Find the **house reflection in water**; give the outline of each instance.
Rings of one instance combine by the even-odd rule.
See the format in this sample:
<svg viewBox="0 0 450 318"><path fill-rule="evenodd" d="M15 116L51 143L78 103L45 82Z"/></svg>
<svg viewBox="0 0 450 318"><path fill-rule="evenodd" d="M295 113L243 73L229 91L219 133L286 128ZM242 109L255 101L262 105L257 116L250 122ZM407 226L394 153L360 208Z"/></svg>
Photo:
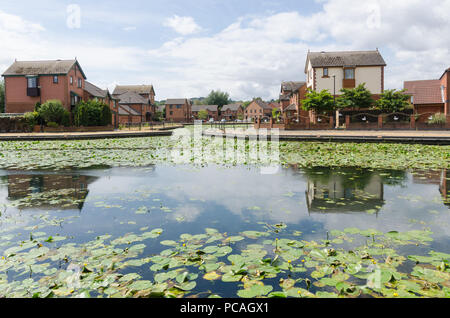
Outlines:
<svg viewBox="0 0 450 318"><path fill-rule="evenodd" d="M384 187L383 183L386 178L381 174L368 169L350 168L342 168L338 169L326 168L301 169L302 174L306 177L307 181L306 200L309 213L343 213L366 212L377 214L385 203L384 196Z"/></svg>
<svg viewBox="0 0 450 318"><path fill-rule="evenodd" d="M446 169L439 170L415 170L413 173L413 182L417 184L421 184L438 185L439 187L439 191L442 197L443 203L450 208L450 170Z"/></svg>
<svg viewBox="0 0 450 318"><path fill-rule="evenodd" d="M89 192L88 187L91 183L98 179L98 177L73 174L31 174L27 175L17 174L11 174L7 176L8 186L8 200L13 202L21 209L39 208L60 209L67 210L69 209L82 210L86 198Z"/></svg>

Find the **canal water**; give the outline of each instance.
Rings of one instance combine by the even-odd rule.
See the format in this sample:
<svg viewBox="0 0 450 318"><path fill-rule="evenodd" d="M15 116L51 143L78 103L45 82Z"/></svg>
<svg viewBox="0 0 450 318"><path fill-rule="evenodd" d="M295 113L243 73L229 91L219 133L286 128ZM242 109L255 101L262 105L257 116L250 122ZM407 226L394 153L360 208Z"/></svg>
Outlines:
<svg viewBox="0 0 450 318"><path fill-rule="evenodd" d="M274 174L261 174L259 167L189 166L172 166L158 165L142 168L114 168L55 171L0 171L0 254L7 258L13 248L37 237L48 250L56 250L64 244L75 246L95 240L100 236L106 236L111 240L133 233L141 233L161 228L160 235L142 241L145 245L139 253L140 258L158 255L185 234L196 235L211 231L221 233L226 237L240 237L232 245L233 253L238 253L248 245L270 239L291 239L319 242L332 240L349 228L385 232L430 231L431 240L422 244L412 244L399 247L402 255L426 255L430 250L450 254L450 198L450 170L405 171L350 168L321 168L305 169L294 166L282 167ZM55 259L31 260L34 265L42 263L45 270L29 270L17 261L17 267L0 263L3 286L0 292L4 296L27 295L25 291L17 292L18 285L25 280L37 282L59 270L64 270L71 264L70 260L63 264ZM207 271L197 270L196 286L186 294L207 297L212 294L224 297L235 297L243 285L238 282L229 283L216 279L201 279ZM137 273L143 280L154 281L156 272L149 261L133 266L126 266L117 271L122 274ZM354 241L345 241L341 246L352 248L368 238L361 238ZM273 291L278 290L280 275L264 282L273 285ZM260 238L242 234L250 231L268 234ZM409 270L415 265L406 259L402 266ZM9 290L4 286L15 283ZM312 286L311 291L318 290L317 286ZM306 273L298 273L300 278Z"/></svg>

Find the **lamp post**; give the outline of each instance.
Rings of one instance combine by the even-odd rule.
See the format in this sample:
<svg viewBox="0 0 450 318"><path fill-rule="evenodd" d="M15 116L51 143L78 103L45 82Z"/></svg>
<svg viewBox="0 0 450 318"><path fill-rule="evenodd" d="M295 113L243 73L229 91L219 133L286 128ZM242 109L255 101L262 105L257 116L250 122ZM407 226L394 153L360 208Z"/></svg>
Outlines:
<svg viewBox="0 0 450 318"><path fill-rule="evenodd" d="M339 128L340 124L340 116L339 111L336 106L336 75L333 75L334 85L334 90L333 95L334 101L334 105L336 112L336 128Z"/></svg>

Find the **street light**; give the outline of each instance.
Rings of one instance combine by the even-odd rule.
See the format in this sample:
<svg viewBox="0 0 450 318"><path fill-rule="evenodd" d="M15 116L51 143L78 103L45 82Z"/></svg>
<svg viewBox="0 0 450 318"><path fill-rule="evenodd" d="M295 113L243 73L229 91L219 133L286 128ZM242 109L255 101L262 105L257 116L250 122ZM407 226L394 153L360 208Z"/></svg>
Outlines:
<svg viewBox="0 0 450 318"><path fill-rule="evenodd" d="M334 99L334 105L336 112L336 128L339 128L340 124L340 116L339 111L336 106L336 75L333 75L334 87L333 97Z"/></svg>

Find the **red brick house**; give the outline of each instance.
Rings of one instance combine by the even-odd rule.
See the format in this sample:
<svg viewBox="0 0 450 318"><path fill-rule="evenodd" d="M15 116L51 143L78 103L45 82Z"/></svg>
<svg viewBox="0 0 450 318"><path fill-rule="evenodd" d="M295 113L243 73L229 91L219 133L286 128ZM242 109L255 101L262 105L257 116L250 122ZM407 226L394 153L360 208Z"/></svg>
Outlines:
<svg viewBox="0 0 450 318"><path fill-rule="evenodd" d="M231 104L227 105L222 106L221 115L222 118L227 120L228 121L233 121L239 119L244 119L244 109L242 105L243 104Z"/></svg>
<svg viewBox="0 0 450 318"><path fill-rule="evenodd" d="M445 113L445 102L443 90L441 83L441 80L419 80L417 81L405 81L404 84L405 94L411 95L411 103L414 107L414 113L417 114L440 113ZM422 121L426 119L424 117Z"/></svg>
<svg viewBox="0 0 450 318"><path fill-rule="evenodd" d="M137 123L141 123L142 122L142 118L141 113L140 113L136 111L131 107L127 105L123 104L118 106L118 120L119 124Z"/></svg>
<svg viewBox="0 0 450 318"><path fill-rule="evenodd" d="M272 116L272 112L273 108L270 105L263 101L259 99L255 99L249 104L245 110L245 120L250 121L256 121L256 119L260 119L260 120L264 119L269 120Z"/></svg>
<svg viewBox="0 0 450 318"><path fill-rule="evenodd" d="M215 121L219 121L219 114L218 105L192 105L192 115L195 119L199 119L199 112L203 110L207 111L208 115L206 119L206 120L210 120L211 118Z"/></svg>
<svg viewBox="0 0 450 318"><path fill-rule="evenodd" d="M311 114L307 111L302 110L302 102L305 98L307 93L307 89L306 82L295 82L291 81L289 82L282 82L281 86L280 101L280 110L283 116L288 119L295 119L299 120L307 117Z"/></svg>
<svg viewBox="0 0 450 318"><path fill-rule="evenodd" d="M155 97L155 93L153 85L117 85L114 90L112 96L122 101L124 101L130 98L138 103L132 103L135 110L141 114L142 121L148 122L152 120L156 113ZM127 93L129 95L122 96ZM126 103L129 105L131 103Z"/></svg>
<svg viewBox="0 0 450 318"><path fill-rule="evenodd" d="M191 101L185 98L179 99L167 99L165 107L166 107L166 120L176 122L191 122L193 118L192 117L192 106Z"/></svg>
<svg viewBox="0 0 450 318"><path fill-rule="evenodd" d="M52 60L48 61L15 61L2 75L5 80L5 113L22 113L34 111L36 103L44 103L49 100L60 100L65 108L70 111L83 99L86 76L77 60Z"/></svg>
<svg viewBox="0 0 450 318"><path fill-rule="evenodd" d="M441 91L443 96L443 100L445 104L444 111L445 115L450 115L450 68L448 68L443 74L440 79L441 83Z"/></svg>

